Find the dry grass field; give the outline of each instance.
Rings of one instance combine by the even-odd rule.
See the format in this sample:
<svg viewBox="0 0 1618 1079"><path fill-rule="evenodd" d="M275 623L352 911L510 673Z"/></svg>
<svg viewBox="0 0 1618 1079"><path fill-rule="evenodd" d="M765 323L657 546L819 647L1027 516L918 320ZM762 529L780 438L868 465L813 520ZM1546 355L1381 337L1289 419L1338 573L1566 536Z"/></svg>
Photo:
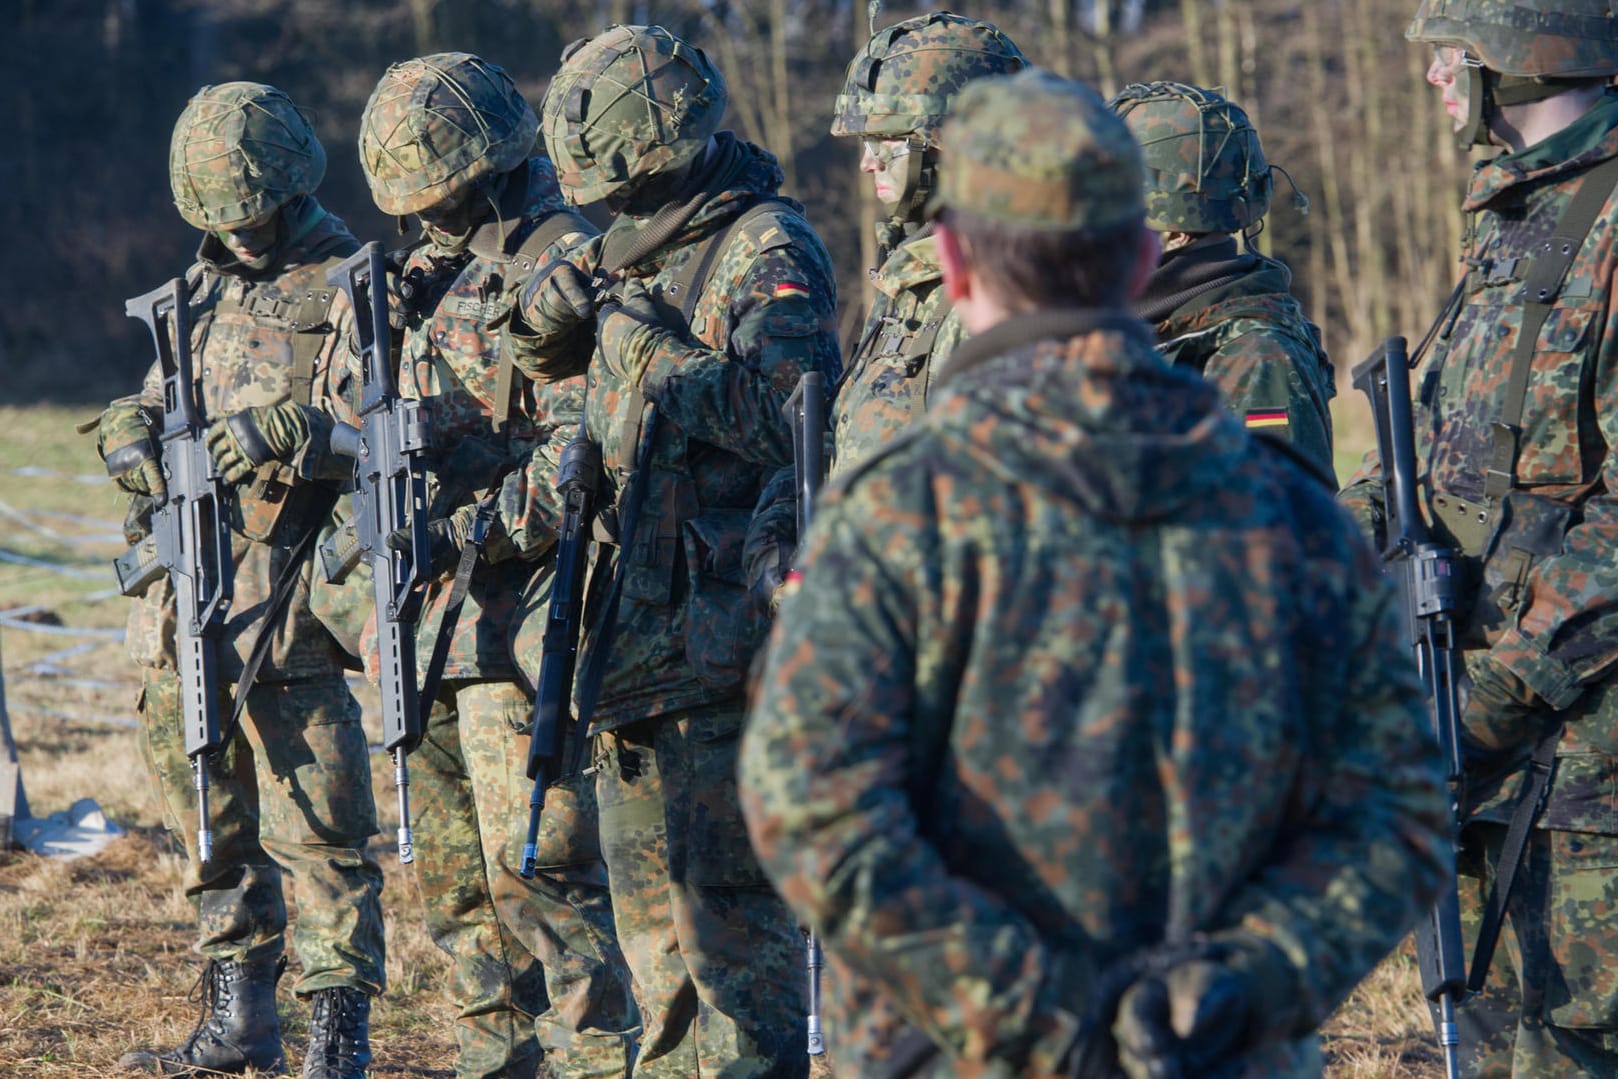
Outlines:
<svg viewBox="0 0 1618 1079"><path fill-rule="evenodd" d="M190 1032L199 1008L187 995L203 963L189 951L193 918L181 891L183 858L168 838L137 749L133 703L139 683L118 639L125 607L112 588L108 560L118 552L122 499L102 475L91 441L72 432L81 415L61 409L0 407L0 643L9 708L30 801L36 816L64 809L79 797L94 797L129 833L97 857L68 863L23 853L0 854L0 1076L57 1077L114 1074L117 1057L134 1045L173 1044ZM388 848L381 854L387 877L389 992L373 1014L376 1076L452 1076L451 1012L441 1001L443 961L423 931L412 881ZM1417 988L1413 959L1397 954L1378 970L1330 1023L1328 1047L1334 1077L1424 1076L1441 1074ZM307 1012L283 990L280 1008L294 1065L301 1056ZM391 773L386 755L375 754L373 773L386 838L393 835ZM370 695L361 692L374 741L379 729Z"/></svg>

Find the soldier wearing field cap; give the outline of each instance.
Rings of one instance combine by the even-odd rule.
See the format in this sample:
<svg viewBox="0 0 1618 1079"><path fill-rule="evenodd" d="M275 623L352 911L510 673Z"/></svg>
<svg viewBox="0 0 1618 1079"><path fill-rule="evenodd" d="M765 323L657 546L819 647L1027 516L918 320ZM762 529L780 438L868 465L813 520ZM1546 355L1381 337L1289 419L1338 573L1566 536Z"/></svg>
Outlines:
<svg viewBox="0 0 1618 1079"><path fill-rule="evenodd" d="M1444 804L1418 682L1375 556L1321 481L1284 449L1248 433L1205 379L1166 363L1128 305L1157 260L1157 238L1145 227L1140 150L1124 124L1089 87L1036 70L968 85L945 128L933 212L948 298L970 334L940 374L926 418L832 484L809 532L803 583L782 605L740 759L743 807L760 861L797 914L821 932L831 965L826 1036L839 1074L964 1076L1173 1075L1320 1075L1315 1028L1416 921L1443 880Z"/></svg>

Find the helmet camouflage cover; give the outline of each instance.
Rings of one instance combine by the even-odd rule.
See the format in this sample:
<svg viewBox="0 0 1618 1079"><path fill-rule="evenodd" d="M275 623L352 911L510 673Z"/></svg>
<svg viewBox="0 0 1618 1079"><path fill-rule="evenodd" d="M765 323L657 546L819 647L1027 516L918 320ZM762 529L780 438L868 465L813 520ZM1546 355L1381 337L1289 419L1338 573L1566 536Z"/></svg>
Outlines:
<svg viewBox="0 0 1618 1079"><path fill-rule="evenodd" d="M937 188L928 206L931 215L948 208L1023 229L1101 231L1141 222L1144 216L1141 150L1124 123L1090 86L1032 67L1015 75L978 79L961 91L939 137L940 157Z"/></svg>
<svg viewBox="0 0 1618 1079"><path fill-rule="evenodd" d="M169 172L174 202L184 219L198 229L216 231L261 224L292 198L315 192L324 176L327 157L311 125L286 94L268 85L249 81L202 87L189 101L176 123L170 145Z"/></svg>
<svg viewBox="0 0 1618 1079"><path fill-rule="evenodd" d="M725 80L703 52L661 27L615 25L595 38L570 45L542 103L542 132L562 189L570 201L580 205L625 192L651 177L670 172L694 160L718 129L729 99Z"/></svg>
<svg viewBox="0 0 1618 1079"><path fill-rule="evenodd" d="M1600 77L1618 73L1618 0L1423 0L1406 31L1406 38L1415 43L1459 45L1486 67L1503 75L1548 78Z"/></svg>
<svg viewBox="0 0 1618 1079"><path fill-rule="evenodd" d="M1197 233L1230 233L1244 230L1268 213L1274 182L1257 133L1244 110L1217 91L1165 81L1128 85L1110 101L1141 146L1145 166L1147 223L1152 230Z"/></svg>
<svg viewBox="0 0 1618 1079"><path fill-rule="evenodd" d="M384 213L403 216L454 200L478 181L510 171L531 156L539 124L533 110L503 69L472 54L453 52L428 55L389 66L371 95L360 121L359 155L375 203Z"/></svg>
<svg viewBox="0 0 1618 1079"><path fill-rule="evenodd" d="M861 136L903 138L915 133L932 146L953 98L971 79L1013 73L1027 66L1027 60L1017 46L993 24L941 11L910 18L877 31L851 62L835 104L831 133L835 136Z"/></svg>

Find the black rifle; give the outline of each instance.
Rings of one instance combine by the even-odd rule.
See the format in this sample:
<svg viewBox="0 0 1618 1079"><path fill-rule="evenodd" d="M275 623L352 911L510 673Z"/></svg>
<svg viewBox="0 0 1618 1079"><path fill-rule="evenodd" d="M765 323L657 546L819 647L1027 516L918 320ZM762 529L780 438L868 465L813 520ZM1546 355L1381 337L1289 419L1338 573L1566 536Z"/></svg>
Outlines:
<svg viewBox="0 0 1618 1079"><path fill-rule="evenodd" d="M190 289L185 279L175 279L155 290L126 302L126 315L142 320L150 330L163 376L163 423L160 454L167 488L166 500L152 514L150 542L142 541L113 564L124 595L139 595L166 572L173 588L176 616L176 661L181 691L186 753L190 760L199 804L198 856L201 863L211 861L213 836L209 824L207 759L223 747L219 716L218 647L233 594L233 568L228 508L229 489L205 443L206 427L191 350Z"/></svg>
<svg viewBox="0 0 1618 1079"><path fill-rule="evenodd" d="M814 504L825 475L824 452L825 404L824 375L817 370L802 374L795 390L784 406L792 432L798 531L800 548L808 531ZM825 1051L824 1039L820 1024L822 951L816 934L811 929L807 934L808 1009L807 1022L809 1055L822 1055Z"/></svg>
<svg viewBox="0 0 1618 1079"><path fill-rule="evenodd" d="M1405 615L1406 634L1425 684L1435 733L1446 763L1448 788L1456 841L1466 802L1456 675L1459 660L1454 623L1458 603L1455 553L1435 540L1419 509L1408 357L1404 337L1390 337L1376 353L1352 370L1353 384L1370 398L1380 460L1388 542L1383 557L1386 571L1395 577ZM1441 896L1416 932L1417 954L1425 996L1437 1006L1437 1033L1450 1079L1459 1076L1455 1008L1467 995L1457 889L1452 886Z"/></svg>
<svg viewBox="0 0 1618 1079"><path fill-rule="evenodd" d="M564 502L544 631L526 772L533 784L520 874L531 879L537 870L537 839L547 788L563 771L562 757L567 733L575 724L571 706L579 640L582 627L588 550L602 465L600 448L585 436L582 423L562 454L557 487ZM586 732L575 731L575 757Z"/></svg>
<svg viewBox="0 0 1618 1079"><path fill-rule="evenodd" d="M429 438L419 402L399 396L390 349L386 280L381 244L372 242L328 272L328 281L343 289L353 307L362 377L360 428L338 423L330 434L332 451L355 459L354 526L356 543L345 552L335 536L320 548L324 573L329 581L340 582L361 557L371 565L376 609L384 747L393 753L400 819L398 847L401 864L414 861L409 809L407 755L420 741L424 733L416 672L415 625L422 603L422 586L428 575L426 456ZM408 527L411 539L409 552L389 548L387 536Z"/></svg>

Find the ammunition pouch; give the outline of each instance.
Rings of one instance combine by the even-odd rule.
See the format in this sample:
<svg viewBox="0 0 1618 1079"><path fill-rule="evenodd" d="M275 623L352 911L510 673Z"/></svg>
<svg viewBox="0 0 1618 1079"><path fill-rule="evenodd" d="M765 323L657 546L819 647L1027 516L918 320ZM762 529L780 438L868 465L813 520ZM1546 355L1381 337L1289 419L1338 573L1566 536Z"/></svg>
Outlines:
<svg viewBox="0 0 1618 1079"><path fill-rule="evenodd" d="M235 488L236 497L230 501L230 526L233 532L253 542L286 548L294 546L306 531L322 525L328 503L320 487L296 480L294 469L278 461L259 467L249 479Z"/></svg>
<svg viewBox="0 0 1618 1079"><path fill-rule="evenodd" d="M1545 558L1561 553L1566 532L1580 522L1579 508L1567 502L1513 488L1491 507L1486 503L1461 499L1436 491L1430 501L1436 531L1461 554L1456 563L1462 575L1458 590L1463 602L1457 618L1461 647L1471 649L1487 647L1512 625L1524 601L1530 572Z"/></svg>

